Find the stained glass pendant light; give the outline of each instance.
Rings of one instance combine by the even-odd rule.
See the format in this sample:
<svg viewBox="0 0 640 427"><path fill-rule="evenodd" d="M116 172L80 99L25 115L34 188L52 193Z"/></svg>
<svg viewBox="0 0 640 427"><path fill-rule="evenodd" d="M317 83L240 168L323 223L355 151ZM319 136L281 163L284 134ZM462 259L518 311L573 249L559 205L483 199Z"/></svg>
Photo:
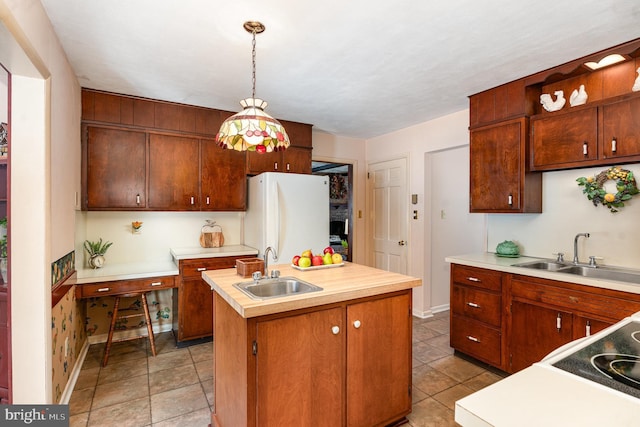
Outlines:
<svg viewBox="0 0 640 427"><path fill-rule="evenodd" d="M226 119L223 123L216 137L216 142L223 148L241 151L254 151L262 153L285 150L290 144L289 138L284 128L279 122L264 111L267 105L266 101L255 97L256 75L256 34L264 32L265 27L262 23L255 21L246 21L244 25L245 30L252 33L252 97L240 101L243 110Z"/></svg>

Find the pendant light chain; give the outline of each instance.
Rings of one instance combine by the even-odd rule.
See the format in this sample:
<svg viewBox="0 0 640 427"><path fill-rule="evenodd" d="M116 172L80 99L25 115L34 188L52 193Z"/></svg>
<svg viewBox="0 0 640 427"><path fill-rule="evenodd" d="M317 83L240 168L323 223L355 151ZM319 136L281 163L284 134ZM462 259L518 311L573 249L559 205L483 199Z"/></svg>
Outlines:
<svg viewBox="0 0 640 427"><path fill-rule="evenodd" d="M255 98L256 76L256 32L255 27L252 32L253 36L252 45L252 98L256 99Z"/></svg>

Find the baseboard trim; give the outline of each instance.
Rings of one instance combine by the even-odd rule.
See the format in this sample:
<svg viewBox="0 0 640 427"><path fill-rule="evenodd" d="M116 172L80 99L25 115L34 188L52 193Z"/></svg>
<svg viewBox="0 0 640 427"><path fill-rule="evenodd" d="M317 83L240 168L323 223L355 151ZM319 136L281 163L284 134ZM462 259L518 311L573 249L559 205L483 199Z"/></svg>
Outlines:
<svg viewBox="0 0 640 427"><path fill-rule="evenodd" d="M432 307L431 310L433 314L435 314L446 311L450 310L450 304L448 303L449 304L445 304L438 306Z"/></svg>
<svg viewBox="0 0 640 427"><path fill-rule="evenodd" d="M68 404L70 400L73 391L81 370L89 348L89 344L88 340L85 340L69 378L60 399L59 404Z"/></svg>

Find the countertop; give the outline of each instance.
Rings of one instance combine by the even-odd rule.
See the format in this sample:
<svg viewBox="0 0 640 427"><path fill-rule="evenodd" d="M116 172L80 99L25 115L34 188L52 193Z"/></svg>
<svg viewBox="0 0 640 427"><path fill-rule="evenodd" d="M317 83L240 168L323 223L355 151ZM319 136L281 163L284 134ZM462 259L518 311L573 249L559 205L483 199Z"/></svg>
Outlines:
<svg viewBox="0 0 640 427"><path fill-rule="evenodd" d="M589 337L580 339L564 345L537 363L498 382L457 401L455 408L455 421L465 427L530 427L554 427L577 426L586 427L617 426L637 426L640 412L640 399L618 390L594 381L558 368L554 365L595 342L612 337L616 330L632 322L640 320L640 312L631 316Z"/></svg>
<svg viewBox="0 0 640 427"><path fill-rule="evenodd" d="M485 252L445 257L445 260L450 263L494 270L510 273L542 278L572 283L601 288L616 290L638 294L640 294L640 285L631 283L599 279L579 276L577 275L511 266L514 264L537 261L544 258L529 257L523 256L516 258L499 257L495 253Z"/></svg>
<svg viewBox="0 0 640 427"><path fill-rule="evenodd" d="M203 279L232 307L243 317L247 318L339 302L413 288L422 285L421 279L348 262L344 262L344 266L323 269L309 270L298 270L287 264L270 265L270 270L279 269L281 277L292 276L324 288L320 291L291 296L261 300L254 300L231 285L235 283L248 281L252 278L243 278L237 274L236 269L214 270L203 272Z"/></svg>
<svg viewBox="0 0 640 427"><path fill-rule="evenodd" d="M128 263L111 264L107 261L103 267L98 269L83 268L77 270L77 277L76 284L82 284L122 280L136 279L174 275L176 277L179 273L177 261L184 259L205 258L231 256L255 256L258 252L256 249L242 245L230 245L217 248L204 248L198 247L176 248L171 248L170 253L175 262L171 260L161 261L143 261Z"/></svg>
<svg viewBox="0 0 640 427"><path fill-rule="evenodd" d="M170 252L174 260L202 258L233 256L255 256L258 254L258 250L252 247L241 245L229 245L218 248L186 247L184 248L171 248Z"/></svg>
<svg viewBox="0 0 640 427"><path fill-rule="evenodd" d="M455 421L465 427L541 427L558 427L575 426L586 427L617 426L637 426L640 412L640 400L580 377L541 363L537 363L456 402L455 409Z"/></svg>

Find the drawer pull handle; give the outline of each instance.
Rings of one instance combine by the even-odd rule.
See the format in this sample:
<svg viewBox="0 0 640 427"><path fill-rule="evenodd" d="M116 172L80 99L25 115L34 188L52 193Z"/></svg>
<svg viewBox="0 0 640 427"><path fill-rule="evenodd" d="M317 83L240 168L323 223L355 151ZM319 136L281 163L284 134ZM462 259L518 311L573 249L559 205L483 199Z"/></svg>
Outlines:
<svg viewBox="0 0 640 427"><path fill-rule="evenodd" d="M104 288L100 288L96 291L101 292L106 292L110 291L110 288L108 287Z"/></svg>
<svg viewBox="0 0 640 427"><path fill-rule="evenodd" d="M587 337L591 336L591 326L590 321L587 321L586 323L585 332L585 336Z"/></svg>
<svg viewBox="0 0 640 427"><path fill-rule="evenodd" d="M471 302L467 302L467 305L473 308L481 308L479 307L481 306L476 303Z"/></svg>
<svg viewBox="0 0 640 427"><path fill-rule="evenodd" d="M335 335L337 335L340 331L340 330L339 326L333 326L331 329L332 333Z"/></svg>
<svg viewBox="0 0 640 427"><path fill-rule="evenodd" d="M197 268L197 271L202 272L200 271L205 271L207 270L206 267L201 267Z"/></svg>
<svg viewBox="0 0 640 427"><path fill-rule="evenodd" d="M475 277L467 277L468 282L469 281L476 282L481 282L481 280Z"/></svg>
<svg viewBox="0 0 640 427"><path fill-rule="evenodd" d="M588 144L586 140L583 144L583 155L586 156L588 155Z"/></svg>
<svg viewBox="0 0 640 427"><path fill-rule="evenodd" d="M361 326L361 321L357 320L353 322L353 324L354 328L359 329Z"/></svg>
<svg viewBox="0 0 640 427"><path fill-rule="evenodd" d="M162 284L162 282L153 282L152 281L151 286L161 286Z"/></svg>
<svg viewBox="0 0 640 427"><path fill-rule="evenodd" d="M559 312L557 315L556 323L556 327L558 331L561 331L562 327L562 316Z"/></svg>
<svg viewBox="0 0 640 427"><path fill-rule="evenodd" d="M480 343L480 340L478 338L471 336L467 336L467 339L474 342L479 343Z"/></svg>
<svg viewBox="0 0 640 427"><path fill-rule="evenodd" d="M617 149L617 139L614 137L611 142L611 149L612 153L616 153Z"/></svg>

